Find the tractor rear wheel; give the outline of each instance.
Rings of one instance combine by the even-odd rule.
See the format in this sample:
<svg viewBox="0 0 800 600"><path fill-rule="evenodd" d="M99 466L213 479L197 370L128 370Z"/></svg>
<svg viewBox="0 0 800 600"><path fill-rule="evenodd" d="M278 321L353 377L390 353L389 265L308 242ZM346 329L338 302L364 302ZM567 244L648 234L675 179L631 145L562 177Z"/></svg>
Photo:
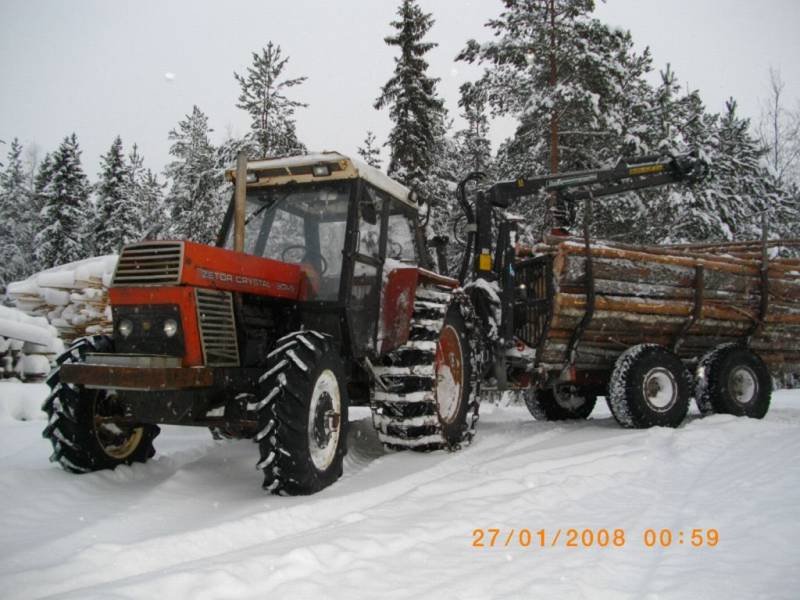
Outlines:
<svg viewBox="0 0 800 600"><path fill-rule="evenodd" d="M57 368L48 376L47 383L52 389L43 406L48 418L48 423L43 432L43 437L50 440L54 450L50 460L58 463L69 472L82 473L105 469L113 469L119 465L146 461L154 455L153 440L160 432L160 428L150 424L134 425L121 422L114 418L122 416L115 400L116 396L113 391L87 389L82 386L60 382L60 368L62 364L84 362L87 352L108 352L112 350L112 341L105 335L79 339L63 354L57 359Z"/></svg>
<svg viewBox="0 0 800 600"><path fill-rule="evenodd" d="M268 355L267 369L260 379L260 397L254 407L258 417L258 431L253 439L260 445L260 459L257 466L264 474L263 488L273 494L288 495L305 495L317 492L332 484L342 475L348 424L348 406L347 385L340 353L333 347L330 337L314 331L298 331L279 340L277 348Z"/></svg>
<svg viewBox="0 0 800 600"><path fill-rule="evenodd" d="M677 427L683 422L688 410L691 388L691 375L678 357L664 347L653 344L641 344L628 349L617 360L611 376L607 398L609 407L614 417L621 426L628 428L646 428L654 426Z"/></svg>
<svg viewBox="0 0 800 600"><path fill-rule="evenodd" d="M480 371L476 321L470 302L465 295L438 286L426 285L417 289L411 323L410 336L406 343L382 357L374 368L386 389L377 384L373 385L371 404L373 419L380 440L387 449L426 451L441 449L456 450L472 441L478 419Z"/></svg>

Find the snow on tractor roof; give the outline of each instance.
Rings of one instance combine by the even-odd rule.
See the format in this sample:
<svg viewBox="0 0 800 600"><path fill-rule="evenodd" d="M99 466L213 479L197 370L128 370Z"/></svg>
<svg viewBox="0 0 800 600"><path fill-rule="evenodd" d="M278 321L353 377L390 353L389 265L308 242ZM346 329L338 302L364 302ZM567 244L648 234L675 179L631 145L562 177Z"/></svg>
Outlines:
<svg viewBox="0 0 800 600"><path fill-rule="evenodd" d="M336 152L322 152L283 158L248 161L248 173L255 173L260 179L253 185L279 185L291 182L309 182L319 180L361 178L407 204L416 208L416 204L409 189L377 169L361 161ZM327 164L330 171L328 175L314 175L311 168ZM235 170L231 169L226 173L232 182L235 178Z"/></svg>

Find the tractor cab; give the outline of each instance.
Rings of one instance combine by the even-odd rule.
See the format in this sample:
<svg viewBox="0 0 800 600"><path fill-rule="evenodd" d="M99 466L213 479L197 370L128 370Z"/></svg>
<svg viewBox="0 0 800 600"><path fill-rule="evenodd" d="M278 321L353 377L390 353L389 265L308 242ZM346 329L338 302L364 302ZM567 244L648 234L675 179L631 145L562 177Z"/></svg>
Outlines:
<svg viewBox="0 0 800 600"><path fill-rule="evenodd" d="M288 158L247 162L244 190L240 189L236 170L228 171L228 178L237 184L217 245L260 258L299 266L302 276L298 306L303 322L346 341L346 352L355 356L373 353L380 344L378 337L382 282L391 270L404 266L412 268L428 264L417 222L417 205L410 191L378 170L334 151ZM241 247L237 248L237 222L242 234ZM237 194L243 196L244 202L237 203Z"/></svg>
<svg viewBox="0 0 800 600"><path fill-rule="evenodd" d="M369 281L375 279L387 259L417 266L423 257L416 225L417 205L408 189L366 164L333 152L281 159L248 162L243 220L244 236L242 253L300 265L308 280L306 300L348 303L354 295L366 292L351 289L350 282L357 288L371 287ZM228 249L235 249L236 198L231 203L217 244ZM237 172L230 170L227 177L235 182Z"/></svg>

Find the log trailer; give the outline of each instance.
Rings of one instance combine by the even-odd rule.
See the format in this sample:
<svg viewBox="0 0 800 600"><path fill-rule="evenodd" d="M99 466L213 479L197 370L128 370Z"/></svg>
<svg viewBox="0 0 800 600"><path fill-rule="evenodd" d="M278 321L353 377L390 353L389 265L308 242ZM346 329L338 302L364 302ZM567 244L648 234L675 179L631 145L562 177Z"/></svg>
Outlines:
<svg viewBox="0 0 800 600"><path fill-rule="evenodd" d="M513 220L501 219L498 240L491 240L492 210L533 189L571 190L572 199L693 179L702 167L691 158L630 161L610 169L496 184L478 196L474 212L462 195L471 223L472 252L465 259L464 282L434 272L418 218L416 195L377 170L336 152L247 162L242 156L228 176L236 187L215 247L184 241L146 241L123 247L109 292L113 315L113 335L79 339L61 356L47 381L52 390L43 407L49 418L43 434L54 447L51 459L70 472L81 473L149 460L154 454L153 440L164 424L207 427L218 437L249 438L257 444L264 489L276 494L310 494L339 479L347 446L348 406L368 404L379 439L388 449L456 450L472 441L482 388L521 391L535 417L548 418L586 416L596 394L610 383L613 413L624 426L677 425L687 407L691 377L673 348L640 344L656 340L650 328L624 330L611 349L594 341L610 321L604 315L601 253L611 252L606 246L579 245L566 238L542 246L533 257L516 257ZM701 361L698 391L702 409L760 416L770 383L760 360L749 348L722 346ZM677 316L683 350L700 348L689 334L706 335L709 305L696 300L690 316ZM695 259L686 254L686 267L704 290ZM749 340L761 339L769 326L748 329ZM645 269L634 261L628 270Z"/></svg>
<svg viewBox="0 0 800 600"><path fill-rule="evenodd" d="M624 427L678 426L686 416L692 395L702 414L723 413L760 418L768 411L772 386L769 365L774 371L798 369L800 362L800 261L770 257L768 247L792 245L791 241L767 240L766 215L762 242L654 247L592 242L589 233L594 201L622 192L681 182L692 184L706 175L707 166L691 154L679 157L624 159L612 168L500 182L478 191L474 207L466 200L465 183L480 176L472 173L459 187L459 199L468 220L468 237L460 277L475 307L489 343L485 349L484 393L510 391L520 393L532 415L539 420L585 419L593 410L598 395L605 395L614 418ZM514 243L519 219L503 215L513 201L549 191L554 208L554 230L532 249ZM577 202L583 202L583 237L570 237L567 230ZM750 248L751 255L742 257L741 247Z"/></svg>

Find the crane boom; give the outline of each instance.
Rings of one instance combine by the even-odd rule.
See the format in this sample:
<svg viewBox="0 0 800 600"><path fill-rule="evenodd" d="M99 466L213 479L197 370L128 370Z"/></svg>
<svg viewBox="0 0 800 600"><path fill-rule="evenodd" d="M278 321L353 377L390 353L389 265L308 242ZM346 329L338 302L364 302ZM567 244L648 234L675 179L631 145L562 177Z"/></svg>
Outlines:
<svg viewBox="0 0 800 600"><path fill-rule="evenodd" d="M564 200L579 200L591 196L595 198L612 195L624 192L674 183L695 181L703 177L707 170L705 163L692 154L675 157L661 157L657 156L631 157L620 159L614 167L601 169L578 171L498 182L492 185L486 192L491 205L498 207L507 207L512 200L535 194L542 190L555 193Z"/></svg>

